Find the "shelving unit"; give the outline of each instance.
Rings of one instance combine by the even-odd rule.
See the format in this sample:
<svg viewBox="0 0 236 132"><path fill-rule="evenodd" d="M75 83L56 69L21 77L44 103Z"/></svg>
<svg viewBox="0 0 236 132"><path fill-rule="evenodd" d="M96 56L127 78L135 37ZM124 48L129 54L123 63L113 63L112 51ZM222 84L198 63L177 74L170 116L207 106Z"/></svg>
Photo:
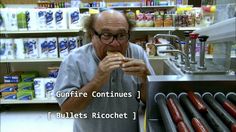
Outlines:
<svg viewBox="0 0 236 132"><path fill-rule="evenodd" d="M29 30L19 31L1 31L0 34L3 34L1 35L6 34L41 34L41 33L45 34L49 34L62 33L77 33L81 31L82 31L82 27L81 29L73 29L59 30L38 30L32 31L34 30L30 31Z"/></svg>
<svg viewBox="0 0 236 132"><path fill-rule="evenodd" d="M176 27L175 30L185 31L188 30L192 30L192 31L196 30L200 30L202 28L198 27Z"/></svg>
<svg viewBox="0 0 236 132"><path fill-rule="evenodd" d="M26 62L24 63L29 62L60 62L64 59L60 58L56 58L52 59L18 59L10 60L12 59L6 60L0 60L0 63L15 63L20 62L18 63Z"/></svg>
<svg viewBox="0 0 236 132"><path fill-rule="evenodd" d="M176 28L174 27L136 27L131 31L175 31Z"/></svg>
<svg viewBox="0 0 236 132"><path fill-rule="evenodd" d="M43 30L31 31L27 30L23 31L2 31L1 30L0 35L4 35L21 34L49 34L66 33L73 33L86 32L82 27L79 29L74 29L58 30ZM189 30L198 30L201 28L197 27L134 27L132 31L161 31L169 31L182 30L180 31Z"/></svg>

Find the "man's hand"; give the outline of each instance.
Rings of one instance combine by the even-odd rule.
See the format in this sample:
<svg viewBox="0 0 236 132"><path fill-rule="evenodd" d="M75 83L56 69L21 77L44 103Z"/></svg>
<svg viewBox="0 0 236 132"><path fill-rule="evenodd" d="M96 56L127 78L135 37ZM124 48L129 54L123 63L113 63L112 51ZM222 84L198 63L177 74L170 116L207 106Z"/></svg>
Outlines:
<svg viewBox="0 0 236 132"><path fill-rule="evenodd" d="M142 81L142 82L146 81L147 74L148 75L150 74L148 68L147 69L146 65L143 60L136 59L130 58L125 58L124 61L126 63L122 64L122 69L125 73L129 75L133 75L139 77Z"/></svg>
<svg viewBox="0 0 236 132"><path fill-rule="evenodd" d="M108 81L110 74L113 70L118 68L121 67L122 62L123 58L117 55L110 55L108 56L107 56L99 63L97 71L94 78L98 81L103 84Z"/></svg>

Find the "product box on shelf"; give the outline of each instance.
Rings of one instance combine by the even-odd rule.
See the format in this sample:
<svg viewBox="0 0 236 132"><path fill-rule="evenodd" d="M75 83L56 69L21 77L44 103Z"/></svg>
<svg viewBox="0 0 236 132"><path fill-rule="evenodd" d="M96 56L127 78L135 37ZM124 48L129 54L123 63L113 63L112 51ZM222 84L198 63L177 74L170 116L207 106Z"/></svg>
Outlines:
<svg viewBox="0 0 236 132"><path fill-rule="evenodd" d="M17 14L16 12L17 16L17 22L18 30L21 31L27 30L27 23L26 14L24 9L18 9Z"/></svg>
<svg viewBox="0 0 236 132"><path fill-rule="evenodd" d="M16 38L15 40L14 38L14 43L16 46L15 53L16 51L15 56L15 58L18 59L24 59L26 57L25 53L26 55L25 51L24 40L23 38Z"/></svg>
<svg viewBox="0 0 236 132"><path fill-rule="evenodd" d="M21 78L23 82L32 82L34 78L38 77L39 73L36 71L32 72L25 72L21 74Z"/></svg>
<svg viewBox="0 0 236 132"><path fill-rule="evenodd" d="M58 8L60 9L55 9L55 13L56 25L56 29L60 29L60 30L64 29L68 29L67 24L68 26L68 22L67 9L62 9Z"/></svg>
<svg viewBox="0 0 236 132"><path fill-rule="evenodd" d="M46 24L47 30L56 30L56 20L55 15L56 11L53 9L48 9L46 13Z"/></svg>
<svg viewBox="0 0 236 132"><path fill-rule="evenodd" d="M80 17L80 12L78 8L70 8L72 9L68 10L69 21L68 25L69 23L69 29L80 29L80 25L79 21Z"/></svg>
<svg viewBox="0 0 236 132"><path fill-rule="evenodd" d="M18 91L17 94L17 99L20 100L32 100L34 97L34 90L21 90L23 91Z"/></svg>
<svg viewBox="0 0 236 132"><path fill-rule="evenodd" d="M58 74L59 70L59 67L48 67L48 76L54 78L56 78Z"/></svg>
<svg viewBox="0 0 236 132"><path fill-rule="evenodd" d="M11 92L2 92L2 99L17 99L17 91L13 91Z"/></svg>
<svg viewBox="0 0 236 132"><path fill-rule="evenodd" d="M67 37L59 37L58 40L59 54L60 58L64 58L69 54L68 45L68 41Z"/></svg>
<svg viewBox="0 0 236 132"><path fill-rule="evenodd" d="M4 84L0 84L0 92L12 92L16 90L17 90L17 83L6 83Z"/></svg>
<svg viewBox="0 0 236 132"><path fill-rule="evenodd" d="M69 52L71 52L78 47L79 47L77 39L77 37L68 37L68 48Z"/></svg>
<svg viewBox="0 0 236 132"><path fill-rule="evenodd" d="M39 30L38 27L40 25L37 18L38 18L38 16L37 12L38 14L37 10L33 9L27 9L25 13L26 15L27 26L28 30L32 31L35 30Z"/></svg>
<svg viewBox="0 0 236 132"><path fill-rule="evenodd" d="M25 90L34 90L33 86L33 82L21 82L17 84L18 88L18 91Z"/></svg>
<svg viewBox="0 0 236 132"><path fill-rule="evenodd" d="M38 49L39 54L39 58L41 59L46 58L48 58L48 46L47 39L45 38L38 38L38 47L39 51Z"/></svg>
<svg viewBox="0 0 236 132"><path fill-rule="evenodd" d="M49 77L50 78L35 78L34 81L35 97L38 99L43 99L47 98L50 99L54 98L54 94L53 92L56 79L57 78L53 78Z"/></svg>
<svg viewBox="0 0 236 132"><path fill-rule="evenodd" d="M14 71L16 72L12 72L6 75L4 75L4 83L17 83L21 81L21 76L20 75L24 72L20 71Z"/></svg>
<svg viewBox="0 0 236 132"><path fill-rule="evenodd" d="M57 38L55 37L49 37L47 38L48 48L48 58L58 58L58 49Z"/></svg>

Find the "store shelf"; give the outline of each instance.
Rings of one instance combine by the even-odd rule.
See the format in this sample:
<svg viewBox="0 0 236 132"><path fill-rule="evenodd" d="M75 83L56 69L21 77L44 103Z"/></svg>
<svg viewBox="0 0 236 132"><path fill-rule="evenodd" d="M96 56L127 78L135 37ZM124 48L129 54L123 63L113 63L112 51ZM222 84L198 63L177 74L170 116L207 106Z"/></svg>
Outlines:
<svg viewBox="0 0 236 132"><path fill-rule="evenodd" d="M1 31L0 34L1 35L9 34L7 35L14 34L47 34L64 33L77 33L82 31L83 32L87 32L81 28L82 29L78 29L70 30L72 29L64 30L43 30L27 31L29 30L21 31ZM201 28L195 27L134 27L132 31L167 31L184 30L198 30Z"/></svg>
<svg viewBox="0 0 236 132"><path fill-rule="evenodd" d="M201 29L198 27L136 27L131 31L172 31L179 30L183 31L188 30L194 30L192 31L197 30Z"/></svg>
<svg viewBox="0 0 236 132"><path fill-rule="evenodd" d="M35 62L60 62L64 59L60 58L57 58L53 59L16 59L12 60L14 59L10 60L0 60L0 63L20 63ZM153 59L151 60L156 59L166 59L169 57L167 56L150 56L149 59Z"/></svg>
<svg viewBox="0 0 236 132"><path fill-rule="evenodd" d="M30 31L26 30L22 31L1 31L0 34L41 34L48 33L46 34L51 33L77 33L81 31L82 31L82 27L81 29L75 29L71 30L73 29L59 30L40 30Z"/></svg>
<svg viewBox="0 0 236 132"><path fill-rule="evenodd" d="M0 60L0 63L8 63L21 62L25 63L26 62L60 62L64 59L60 58L56 58L52 59L15 59L9 60L11 59L7 60Z"/></svg>
<svg viewBox="0 0 236 132"><path fill-rule="evenodd" d="M199 27L176 27L176 30L186 31L187 30L199 30L201 28Z"/></svg>
<svg viewBox="0 0 236 132"><path fill-rule="evenodd" d="M52 103L56 103L58 102L54 99L39 99L25 100L7 100L1 99L0 102L0 104L43 104Z"/></svg>
<svg viewBox="0 0 236 132"><path fill-rule="evenodd" d="M236 26L235 21L236 23L236 17L233 18L229 19L228 19L224 21L216 23L207 27L205 27L195 31L195 32L200 34L203 35L208 35L209 37L210 38L206 41L212 43L230 42L236 42Z"/></svg>
<svg viewBox="0 0 236 132"><path fill-rule="evenodd" d="M102 7L82 7L79 9L83 10L94 9L105 8L120 9L141 9L139 8L143 9L147 9L160 8L173 8L177 7L173 5L171 6L116 6Z"/></svg>
<svg viewBox="0 0 236 132"><path fill-rule="evenodd" d="M175 27L135 27L135 29L134 27L132 31L174 31L175 29Z"/></svg>

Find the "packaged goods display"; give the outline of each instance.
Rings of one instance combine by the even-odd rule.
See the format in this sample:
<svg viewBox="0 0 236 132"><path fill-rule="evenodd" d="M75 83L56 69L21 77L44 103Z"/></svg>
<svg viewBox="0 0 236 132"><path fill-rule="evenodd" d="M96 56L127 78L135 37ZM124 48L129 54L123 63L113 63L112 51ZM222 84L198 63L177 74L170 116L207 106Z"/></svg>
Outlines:
<svg viewBox="0 0 236 132"><path fill-rule="evenodd" d="M1 42L0 47L1 54L0 55L0 59L3 60L24 59L36 59L57 58L63 58L67 56L73 50L79 47L80 46L82 41L81 38L75 37L49 37L45 38L16 38L0 39Z"/></svg>
<svg viewBox="0 0 236 132"><path fill-rule="evenodd" d="M84 14L80 13L79 9L75 8L63 8L57 9L59 8L41 9L36 9L18 8L20 9L14 8L2 8L1 10L0 8L1 24L1 31L23 31L27 30L31 31L40 30L58 30L73 29L73 30L77 29L78 31L81 29L84 19L89 15L88 13Z"/></svg>
<svg viewBox="0 0 236 132"><path fill-rule="evenodd" d="M2 99L9 100L13 100L11 99L18 100L31 100L35 98L38 99L54 99L55 96L53 92L54 86L59 68L60 67L48 67L49 71L49 77L40 77L39 79L39 73L34 71L21 71L13 72L8 75L4 76L5 82L2 84L0 84L0 92L2 96Z"/></svg>

